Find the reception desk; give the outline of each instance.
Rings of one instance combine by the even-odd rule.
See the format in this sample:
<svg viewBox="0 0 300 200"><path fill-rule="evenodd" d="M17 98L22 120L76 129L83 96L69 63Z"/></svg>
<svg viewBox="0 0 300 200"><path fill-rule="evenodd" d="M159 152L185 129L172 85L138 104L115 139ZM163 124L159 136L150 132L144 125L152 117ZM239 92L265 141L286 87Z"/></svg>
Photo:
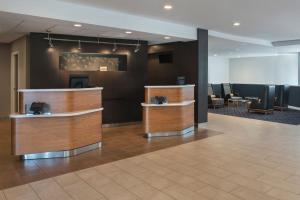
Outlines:
<svg viewBox="0 0 300 200"><path fill-rule="evenodd" d="M19 113L11 115L12 137L12 150L14 155L19 155L26 159L48 158L59 157L66 157L76 155L100 147L102 138L102 109L101 96L102 88L86 88L84 89L37 89L19 90ZM38 115L27 114L30 106L34 102L42 102L47 103L50 107L50 113Z"/></svg>
<svg viewBox="0 0 300 200"><path fill-rule="evenodd" d="M147 137L158 137L167 136L182 135L194 131L194 89L195 85L184 85L180 86L145 86L145 103L142 104L143 108L143 118L144 130ZM168 103L162 104L151 104L151 98L156 96L164 96L168 98Z"/></svg>

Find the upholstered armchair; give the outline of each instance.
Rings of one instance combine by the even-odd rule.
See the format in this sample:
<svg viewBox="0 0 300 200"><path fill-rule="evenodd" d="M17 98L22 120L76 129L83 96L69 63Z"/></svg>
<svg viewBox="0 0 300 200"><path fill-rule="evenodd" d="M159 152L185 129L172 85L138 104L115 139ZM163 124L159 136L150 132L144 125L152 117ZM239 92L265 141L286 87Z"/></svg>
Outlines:
<svg viewBox="0 0 300 200"><path fill-rule="evenodd" d="M228 102L229 99L233 97L239 97L239 95L238 94L233 92L229 83L223 83L222 86L222 94L225 101L226 102Z"/></svg>
<svg viewBox="0 0 300 200"><path fill-rule="evenodd" d="M208 106L214 108L214 109L218 107L223 107L224 105L224 99L219 96L220 95L215 95L213 91L212 85L210 84L208 84Z"/></svg>
<svg viewBox="0 0 300 200"><path fill-rule="evenodd" d="M268 114L273 113L274 109L274 104L275 90L275 86L268 86L266 85L262 96L256 100L252 100L248 108L248 111L251 112L256 112Z"/></svg>

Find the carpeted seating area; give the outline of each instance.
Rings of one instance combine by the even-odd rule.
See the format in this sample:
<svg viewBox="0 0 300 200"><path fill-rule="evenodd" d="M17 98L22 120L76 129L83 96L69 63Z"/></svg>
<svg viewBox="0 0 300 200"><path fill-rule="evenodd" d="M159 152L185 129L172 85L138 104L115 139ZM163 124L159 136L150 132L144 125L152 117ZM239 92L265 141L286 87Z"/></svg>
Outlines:
<svg viewBox="0 0 300 200"><path fill-rule="evenodd" d="M253 113L249 113L246 108L247 107L242 106L236 107L231 106L227 106L223 108L213 109L209 109L209 112L217 114L234 116L239 117L254 119L266 121L281 123L295 125L300 125L300 111L296 110L289 109L286 111L281 112L279 111L274 111L274 114L267 114Z"/></svg>

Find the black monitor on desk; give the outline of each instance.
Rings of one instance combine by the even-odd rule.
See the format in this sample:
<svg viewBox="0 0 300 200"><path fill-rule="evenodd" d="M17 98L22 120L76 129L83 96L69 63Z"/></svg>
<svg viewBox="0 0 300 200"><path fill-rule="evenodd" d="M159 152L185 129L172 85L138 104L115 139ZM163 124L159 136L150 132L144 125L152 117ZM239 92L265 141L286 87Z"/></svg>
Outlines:
<svg viewBox="0 0 300 200"><path fill-rule="evenodd" d="M89 77L86 75L70 75L69 82L69 88L88 88L89 86Z"/></svg>
<svg viewBox="0 0 300 200"><path fill-rule="evenodd" d="M185 85L186 84L186 80L185 76L178 76L177 79L176 83L178 84L176 85Z"/></svg>

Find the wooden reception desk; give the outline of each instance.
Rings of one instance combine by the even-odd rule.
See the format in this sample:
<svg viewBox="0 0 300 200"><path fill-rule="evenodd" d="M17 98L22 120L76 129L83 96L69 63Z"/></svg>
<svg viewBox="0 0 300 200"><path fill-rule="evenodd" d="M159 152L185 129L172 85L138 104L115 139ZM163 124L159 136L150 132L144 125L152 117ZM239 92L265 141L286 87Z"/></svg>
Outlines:
<svg viewBox="0 0 300 200"><path fill-rule="evenodd" d="M182 135L194 131L194 89L195 85L180 85L176 86L145 86L145 103L142 104L143 108L143 118L144 130L147 137L156 137L167 136ZM165 104L151 104L151 98L156 96L166 96L169 102Z"/></svg>
<svg viewBox="0 0 300 200"><path fill-rule="evenodd" d="M101 93L103 88L85 88L83 89L33 89L19 90L19 113L11 115L12 127L12 150L14 155L20 155L25 159L49 158L56 157L66 157L75 155L101 147L102 131L102 110ZM30 115L26 114L32 102L42 102L47 103L50 107L50 114Z"/></svg>

